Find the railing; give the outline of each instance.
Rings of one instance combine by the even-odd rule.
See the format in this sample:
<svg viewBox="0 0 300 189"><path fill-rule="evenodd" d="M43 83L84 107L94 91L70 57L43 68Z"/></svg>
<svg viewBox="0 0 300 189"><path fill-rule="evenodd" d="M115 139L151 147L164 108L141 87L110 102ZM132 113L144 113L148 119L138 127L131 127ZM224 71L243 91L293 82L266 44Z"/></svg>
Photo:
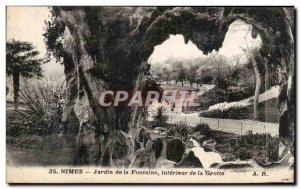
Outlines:
<svg viewBox="0 0 300 189"><path fill-rule="evenodd" d="M244 134L250 130L254 133L269 133L273 136L274 136L278 135L279 125L278 123L272 123L257 121L255 121L247 119L229 119L213 118L199 117L197 113L189 114L181 114L171 113L167 115L169 116L168 123L174 124L174 123L182 121L189 125L189 126L194 127L200 123L204 123L208 124L211 129L221 131L232 133L240 135Z"/></svg>

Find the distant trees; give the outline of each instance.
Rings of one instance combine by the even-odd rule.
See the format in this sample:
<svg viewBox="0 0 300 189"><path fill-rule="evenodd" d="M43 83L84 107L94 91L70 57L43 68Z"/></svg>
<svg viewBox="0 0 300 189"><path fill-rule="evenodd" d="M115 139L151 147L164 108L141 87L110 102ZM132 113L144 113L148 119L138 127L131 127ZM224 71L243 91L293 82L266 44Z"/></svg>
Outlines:
<svg viewBox="0 0 300 189"><path fill-rule="evenodd" d="M190 62L189 61L188 69L188 73L186 74L186 78L188 81L191 87L192 87L192 84L195 83L196 83L197 77L197 71L199 67L198 65L194 65Z"/></svg>
<svg viewBox="0 0 300 189"><path fill-rule="evenodd" d="M184 85L184 82L186 78L187 73L186 72L182 67L181 69L179 69L178 73L177 80L180 81L182 86Z"/></svg>
<svg viewBox="0 0 300 189"><path fill-rule="evenodd" d="M10 76L12 76L13 81L14 97L14 108L17 109L18 107L17 102L18 102L20 83L20 77L30 78L36 75L40 77L42 76L42 73L41 64L43 60L37 57L40 53L35 49L31 43L13 40L6 42L6 74Z"/></svg>

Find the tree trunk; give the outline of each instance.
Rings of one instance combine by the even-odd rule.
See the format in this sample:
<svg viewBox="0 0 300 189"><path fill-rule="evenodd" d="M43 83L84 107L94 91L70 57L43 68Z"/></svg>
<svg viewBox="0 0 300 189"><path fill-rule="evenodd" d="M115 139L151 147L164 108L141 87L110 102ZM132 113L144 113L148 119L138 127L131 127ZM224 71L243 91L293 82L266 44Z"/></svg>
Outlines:
<svg viewBox="0 0 300 189"><path fill-rule="evenodd" d="M252 62L255 74L256 80L256 85L254 97L254 115L253 119L256 120L258 120L258 106L259 98L261 83L261 79L257 65L257 64L253 57L252 60Z"/></svg>
<svg viewBox="0 0 300 189"><path fill-rule="evenodd" d="M265 89L264 89L265 91L269 90L270 86L269 75L269 73L268 63L265 57L263 61L264 62L265 70L265 77L264 75L265 81ZM270 101L265 101L264 104L265 114L264 118L265 116L265 121L267 122L271 120L269 119L268 121L268 112L270 108L271 104L270 106Z"/></svg>
<svg viewBox="0 0 300 189"><path fill-rule="evenodd" d="M247 49L250 55L250 57L253 67L255 73L256 83L254 98L254 114L253 119L256 120L258 119L258 106L259 98L261 83L261 79L259 71L257 65L257 63L251 49L249 48L246 37L251 30L250 26L247 33L244 38L246 46Z"/></svg>
<svg viewBox="0 0 300 189"><path fill-rule="evenodd" d="M264 59L263 63L264 61L265 71L265 91L269 90L270 86L269 75L269 73L268 63L265 57Z"/></svg>
<svg viewBox="0 0 300 189"><path fill-rule="evenodd" d="M17 110L18 108L19 91L20 83L20 76L17 72L16 74L13 74L13 81L14 97L14 109Z"/></svg>

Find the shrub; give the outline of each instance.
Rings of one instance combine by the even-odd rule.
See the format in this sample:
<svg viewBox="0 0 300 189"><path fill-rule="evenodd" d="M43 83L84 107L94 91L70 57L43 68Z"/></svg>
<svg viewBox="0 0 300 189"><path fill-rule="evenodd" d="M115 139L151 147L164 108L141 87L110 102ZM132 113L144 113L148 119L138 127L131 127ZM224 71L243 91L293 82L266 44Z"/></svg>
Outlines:
<svg viewBox="0 0 300 189"><path fill-rule="evenodd" d="M232 102L237 101L253 96L254 92L249 86L243 86L235 87L229 86L231 87L223 88L219 88L215 87L204 93L201 97L199 101L199 109L202 110L208 109L211 106L219 103L226 102Z"/></svg>
<svg viewBox="0 0 300 189"><path fill-rule="evenodd" d="M194 132L200 132L200 134L210 137L212 136L212 132L208 124L204 123L202 123L198 124L194 129Z"/></svg>
<svg viewBox="0 0 300 189"><path fill-rule="evenodd" d="M231 147L235 147L237 144L237 140L232 138L233 139L229 139L229 143Z"/></svg>
<svg viewBox="0 0 300 189"><path fill-rule="evenodd" d="M165 127L167 125L168 117L166 114L166 107L165 109L162 105L161 107L158 107L154 116L153 117L153 126L152 126L153 128L158 127Z"/></svg>
<svg viewBox="0 0 300 189"><path fill-rule="evenodd" d="M55 82L47 80L43 80L41 81L36 81L30 83L26 82L22 88L20 92L19 100L18 104L20 108L18 109L19 116L23 117L28 122L24 122L23 125L19 126L23 128L23 133L30 134L34 134L43 135L62 132L62 117L64 98L65 95L64 90L64 82Z"/></svg>
<svg viewBox="0 0 300 189"><path fill-rule="evenodd" d="M218 89L217 87L215 87L206 92L201 95L201 98L199 98L199 106L200 110L204 110L209 108L212 105L222 102L226 101L225 96L226 96L225 92L226 91L222 89Z"/></svg>
<svg viewBox="0 0 300 189"><path fill-rule="evenodd" d="M176 136L180 137L182 141L185 141L187 139L187 135L192 132L190 130L191 127L186 124L186 123L182 121L178 121L180 122L175 123L175 136Z"/></svg>
<svg viewBox="0 0 300 189"><path fill-rule="evenodd" d="M252 148L251 150L244 147L240 147L239 150L238 150L236 155L238 156L240 160L244 160L251 159L252 157Z"/></svg>
<svg viewBox="0 0 300 189"><path fill-rule="evenodd" d="M223 110L215 109L211 110L207 110L200 113L200 116L204 117L215 118L235 119L248 119L250 114L249 111L249 107L247 106L243 107L231 107L227 109Z"/></svg>
<svg viewBox="0 0 300 189"><path fill-rule="evenodd" d="M177 128L173 127L169 129L166 134L168 135L166 136L175 136L176 134L176 129Z"/></svg>
<svg viewBox="0 0 300 189"><path fill-rule="evenodd" d="M261 161L269 161L273 162L278 161L279 143L279 138L277 137L273 137L269 134L253 134L252 131L248 131L245 135L240 136L240 138L236 140L234 144L233 145L233 141L231 142L230 143L231 147L235 149L235 155L242 160L251 159L258 159Z"/></svg>

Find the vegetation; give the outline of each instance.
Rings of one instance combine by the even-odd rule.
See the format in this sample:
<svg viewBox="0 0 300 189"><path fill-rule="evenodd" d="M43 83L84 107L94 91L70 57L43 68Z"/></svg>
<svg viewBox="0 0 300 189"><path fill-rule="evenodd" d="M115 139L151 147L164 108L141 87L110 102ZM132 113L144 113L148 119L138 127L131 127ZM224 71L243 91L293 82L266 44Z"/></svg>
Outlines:
<svg viewBox="0 0 300 189"><path fill-rule="evenodd" d="M187 136L189 132L188 128L190 128L190 126L188 126L185 122L181 121L176 123L175 124L175 132L176 134L174 135L179 135L179 136L182 141L186 141L187 140Z"/></svg>
<svg viewBox="0 0 300 189"><path fill-rule="evenodd" d="M21 76L25 78L31 78L35 75L36 75L41 78L42 74L41 65L43 60L37 57L40 53L33 47L32 43L13 40L6 42L6 73L8 76L12 76L13 81L15 110L17 108L20 86L20 78Z"/></svg>
<svg viewBox="0 0 300 189"><path fill-rule="evenodd" d="M202 123L198 124L194 129L193 128L194 132L198 132L202 135L204 135L208 137L211 137L212 135L212 131L209 126L209 125L205 123Z"/></svg>
<svg viewBox="0 0 300 189"><path fill-rule="evenodd" d="M237 101L253 96L253 90L252 86L244 86L246 85L239 87L229 87L225 89L222 89L215 87L204 93L203 94L198 100L199 104L199 109L201 110L205 110L209 108L211 106L219 103L226 102L232 102Z"/></svg>
<svg viewBox="0 0 300 189"><path fill-rule="evenodd" d="M188 134L191 134L192 133L192 129L191 126L187 125L185 122L181 121L177 122L173 125L171 127L167 132L167 135L170 136L174 136L179 138L183 141L186 141L188 138Z"/></svg>
<svg viewBox="0 0 300 189"><path fill-rule="evenodd" d="M162 106L160 107L158 107L154 116L153 117L153 124L152 126L153 128L158 127L166 127L168 119L168 116L166 114L166 108Z"/></svg>
<svg viewBox="0 0 300 189"><path fill-rule="evenodd" d="M22 119L26 120L23 125L16 125L17 133L29 134L38 135L46 135L63 132L62 119L63 106L65 95L65 90L63 82L58 82L56 83L52 81L43 80L41 81L35 81L34 84L25 83L25 85L21 91L18 103L20 109L18 113Z"/></svg>
<svg viewBox="0 0 300 189"><path fill-rule="evenodd" d="M48 61L53 57L55 58L57 62L62 62L63 54L64 56L63 49L63 35L65 28L64 24L58 18L57 14L58 10L58 7L52 7L50 8L51 16L51 20L46 22L45 20L45 32L44 35L43 33L45 45L46 43L47 52L46 56Z"/></svg>
<svg viewBox="0 0 300 189"><path fill-rule="evenodd" d="M250 119L249 116L250 115L252 115L248 107L242 107L239 106L235 107L231 107L225 110L218 109L212 110L207 110L200 113L200 116L214 118L234 119Z"/></svg>
<svg viewBox="0 0 300 189"><path fill-rule="evenodd" d="M279 140L277 137L273 137L268 134L254 134L250 131L244 135L241 136L237 141L236 145L231 146L234 148L238 148L238 149L235 155L241 159L257 159L262 160L263 157L264 157L267 161L269 161L273 162L278 160L279 144ZM264 154L262 158L260 156L260 155Z"/></svg>
<svg viewBox="0 0 300 189"><path fill-rule="evenodd" d="M240 136L231 137L227 138L216 139L217 141L222 140L222 142L218 142L216 146L216 150L224 154L227 153L231 154L242 160L254 159L262 163L265 163L278 161L279 157L278 153L279 151L279 137L273 137L269 134L255 134L251 131L249 131L245 134Z"/></svg>

